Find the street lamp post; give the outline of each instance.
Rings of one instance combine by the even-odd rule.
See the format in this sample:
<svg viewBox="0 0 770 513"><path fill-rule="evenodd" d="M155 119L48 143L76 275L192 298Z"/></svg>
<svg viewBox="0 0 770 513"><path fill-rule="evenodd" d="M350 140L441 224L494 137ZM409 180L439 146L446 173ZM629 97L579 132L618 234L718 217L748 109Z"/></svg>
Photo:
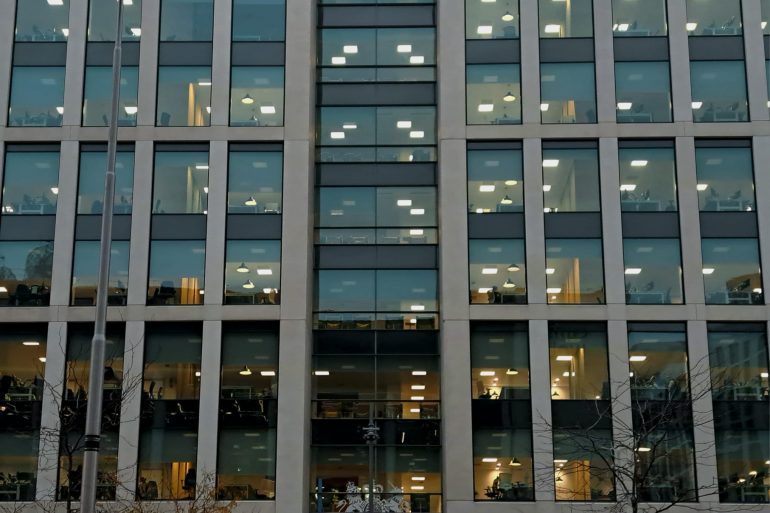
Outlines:
<svg viewBox="0 0 770 513"><path fill-rule="evenodd" d="M369 482L368 513L374 513L374 509L375 499L374 495L375 477L375 452L377 443L379 439L379 428L374 423L372 411L375 405L371 403L370 408L370 415L369 424L363 429L365 442L367 443L369 455Z"/></svg>

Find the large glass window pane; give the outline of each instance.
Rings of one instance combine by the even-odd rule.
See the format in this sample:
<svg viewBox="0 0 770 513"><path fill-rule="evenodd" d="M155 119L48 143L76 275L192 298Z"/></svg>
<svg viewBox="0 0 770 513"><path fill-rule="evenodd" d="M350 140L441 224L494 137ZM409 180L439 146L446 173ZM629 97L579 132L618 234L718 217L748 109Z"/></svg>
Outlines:
<svg viewBox="0 0 770 513"><path fill-rule="evenodd" d="M549 350L550 356L551 394L552 400L608 400L610 396L608 370L607 338L606 331L577 323L573 324L550 324L549 329Z"/></svg>
<svg viewBox="0 0 770 513"><path fill-rule="evenodd" d="M481 304L526 304L526 287L525 244L523 239L478 239L469 241L470 302Z"/></svg>
<svg viewBox="0 0 770 513"><path fill-rule="evenodd" d="M546 239L546 262L547 300L549 304L569 303L576 304L601 304L605 302L602 247L602 241L598 239Z"/></svg>
<svg viewBox="0 0 770 513"><path fill-rule="evenodd" d="M21 0L16 2L16 19L15 40L24 42L35 41L49 42L60 41L66 41L69 34L69 16L70 4L69 0Z"/></svg>
<svg viewBox="0 0 770 513"><path fill-rule="evenodd" d="M748 106L746 92L745 66L743 61L693 61L690 62L693 118L695 122L727 122L748 121Z"/></svg>
<svg viewBox="0 0 770 513"><path fill-rule="evenodd" d="M522 154L521 150L469 150L467 158L468 174L468 211L475 213L506 212L523 212L523 185Z"/></svg>
<svg viewBox="0 0 770 513"><path fill-rule="evenodd" d="M196 152L186 151L158 151L155 155L154 184L153 191L153 214L203 214L207 213L208 179L208 153L200 151Z"/></svg>
<svg viewBox="0 0 770 513"><path fill-rule="evenodd" d="M532 433L530 429L490 428L492 429L474 429L473 436L474 471L474 482L477 493L476 500L510 501L534 501L532 443ZM519 404L511 406L511 415L525 415L530 412L519 411Z"/></svg>
<svg viewBox="0 0 770 513"><path fill-rule="evenodd" d="M613 18L613 33L615 37L632 37L667 36L667 27L666 4L665 0L646 0L642 1L612 0Z"/></svg>
<svg viewBox="0 0 770 513"><path fill-rule="evenodd" d="M233 0L232 15L233 13L232 37L233 41L283 41L285 37L285 0Z"/></svg>
<svg viewBox="0 0 770 513"><path fill-rule="evenodd" d="M372 107L321 107L319 115L320 128L317 132L317 144L322 145L346 146L375 145L375 115L376 109Z"/></svg>
<svg viewBox="0 0 770 513"><path fill-rule="evenodd" d="M434 312L438 310L437 287L437 272L433 270L377 270L376 275L377 280L376 287L376 295L377 301L376 308L378 312Z"/></svg>
<svg viewBox="0 0 770 513"><path fill-rule="evenodd" d="M686 4L687 18L687 24L686 28L689 35L694 36L733 36L742 34L741 6L739 0L687 0Z"/></svg>
<svg viewBox="0 0 770 513"><path fill-rule="evenodd" d="M54 246L53 242L43 241L0 241L0 306L48 306L50 299L50 293Z"/></svg>
<svg viewBox="0 0 770 513"><path fill-rule="evenodd" d="M227 245L225 276L225 304L280 304L280 282L281 242L277 240L228 240Z"/></svg>
<svg viewBox="0 0 770 513"><path fill-rule="evenodd" d="M367 187L320 187L317 216L317 222L319 227L376 227L376 189ZM402 202L405 208L409 207L405 204L411 200L406 199Z"/></svg>
<svg viewBox="0 0 770 513"><path fill-rule="evenodd" d="M541 102L540 109L543 123L596 123L596 103L594 69L594 63L550 63L541 65Z"/></svg>
<svg viewBox="0 0 770 513"><path fill-rule="evenodd" d="M732 330L730 325L723 325L726 329L718 331L710 329L708 334L709 354L709 362L711 373L711 385L714 401L767 401L768 373L768 350L764 324L737 324Z"/></svg>
<svg viewBox="0 0 770 513"><path fill-rule="evenodd" d="M697 187L700 211L755 211L755 197L753 173L752 152L750 148L723 148L696 148L696 170L698 183Z"/></svg>
<svg viewBox="0 0 770 513"><path fill-rule="evenodd" d="M546 213L567 212L597 212L601 211L599 187L599 172L598 151L594 149L543 149L543 174L544 208Z"/></svg>
<svg viewBox="0 0 770 513"><path fill-rule="evenodd" d="M282 180L283 158L282 152L251 152L231 151L229 155L228 188L228 213L233 214L279 214L282 210Z"/></svg>
<svg viewBox="0 0 770 513"><path fill-rule="evenodd" d="M71 304L78 306L91 306L96 304L100 249L100 241L77 241L75 245L73 267ZM113 241L111 245L111 251L108 288L108 305L126 305L129 269L129 241Z"/></svg>
<svg viewBox="0 0 770 513"><path fill-rule="evenodd" d="M42 399L44 387L46 352L46 325L6 324L0 332L0 472L4 477L0 483L0 501L35 501Z"/></svg>
<svg viewBox="0 0 770 513"><path fill-rule="evenodd" d="M112 68L107 66L86 66L83 106L83 126L108 126L111 113L112 89ZM120 126L136 126L138 88L138 67L131 66L121 68L121 78L118 122Z"/></svg>
<svg viewBox="0 0 770 513"><path fill-rule="evenodd" d="M376 139L378 145L420 145L436 143L435 126L436 107L377 107L377 114Z"/></svg>
<svg viewBox="0 0 770 513"><path fill-rule="evenodd" d="M682 269L679 239L624 239L623 243L624 255L626 304L682 304L684 300L682 286Z"/></svg>
<svg viewBox="0 0 770 513"><path fill-rule="evenodd" d="M158 73L157 111L156 125L161 127L170 126L210 126L211 68L207 66L159 66Z"/></svg>
<svg viewBox="0 0 770 513"><path fill-rule="evenodd" d="M576 38L593 36L593 13L591 0L571 0L567 1L539 0L540 38Z"/></svg>
<svg viewBox="0 0 770 513"><path fill-rule="evenodd" d="M89 0L89 22L87 36L89 41L115 41L115 29L117 21L117 2L98 0ZM122 40L127 41L139 40L141 35L141 20L142 0L123 0L123 29Z"/></svg>
<svg viewBox="0 0 770 513"><path fill-rule="evenodd" d="M377 66L424 66L436 64L435 51L435 28L383 28L377 29ZM349 29L343 29L346 33ZM379 69L377 73L383 73Z"/></svg>
<svg viewBox="0 0 770 513"><path fill-rule="evenodd" d="M2 215L55 215L58 195L59 151L32 151L30 152L10 152L6 154L2 200Z"/></svg>
<svg viewBox="0 0 770 513"><path fill-rule="evenodd" d="M530 400L530 378L528 336L526 329L508 329L504 326L491 325L483 329L474 329L471 334L472 394L473 399Z"/></svg>
<svg viewBox="0 0 770 513"><path fill-rule="evenodd" d="M78 193L78 201L77 214L102 214L103 210L104 180L107 163L107 153L96 151L83 151L80 155L80 163ZM116 152L115 179L115 200L113 214L131 214L132 210L133 191L134 151L122 151Z"/></svg>
<svg viewBox="0 0 770 513"><path fill-rule="evenodd" d="M12 70L12 78L8 126L61 126L64 109L63 105L64 95L65 70L64 66L14 66Z"/></svg>
<svg viewBox="0 0 770 513"><path fill-rule="evenodd" d="M161 4L160 41L211 41L213 28L213 0L162 0Z"/></svg>
<svg viewBox="0 0 770 513"><path fill-rule="evenodd" d="M316 290L318 295L315 310L329 312L371 312L375 310L375 272L371 270L339 271L334 270L319 270L317 274L317 283Z"/></svg>
<svg viewBox="0 0 770 513"><path fill-rule="evenodd" d="M720 503L766 503L770 501L768 494L769 481L767 467L770 460L770 430L765 429L723 430L718 429L715 434L715 442ZM766 419L770 411L765 403L757 409L757 418L763 415ZM739 419L743 425L755 424L754 415L748 414Z"/></svg>
<svg viewBox="0 0 770 513"><path fill-rule="evenodd" d="M418 227L437 226L436 188L432 187L414 187L410 188L388 187L379 187L376 192L377 218L377 227L406 227L413 226Z"/></svg>
<svg viewBox="0 0 770 513"><path fill-rule="evenodd" d="M466 88L467 124L513 124L521 122L521 86L519 64L495 64L493 65L466 65Z"/></svg>
<svg viewBox="0 0 770 513"><path fill-rule="evenodd" d="M625 123L672 122L669 62L665 62L616 62L615 69L617 112L617 122Z"/></svg>
<svg viewBox="0 0 770 513"><path fill-rule="evenodd" d="M165 240L156 240L151 242L150 264L147 297L147 304L154 305L190 305L203 303L205 257L205 241Z"/></svg>
<svg viewBox="0 0 770 513"><path fill-rule="evenodd" d="M758 244L756 239L702 239L703 274L706 300L707 304L764 304Z"/></svg>
<svg viewBox="0 0 770 513"><path fill-rule="evenodd" d="M493 2L481 0L465 0L466 26L466 39L483 39L496 38L514 39L519 37L519 0L501 0Z"/></svg>
<svg viewBox="0 0 770 513"><path fill-rule="evenodd" d="M230 125L235 126L283 126L284 99L284 67L247 67L239 66L232 68L231 89Z"/></svg>
<svg viewBox="0 0 770 513"><path fill-rule="evenodd" d="M346 69L347 66L362 66L373 67L377 65L377 29L349 28L343 29L320 29L319 66L337 68L329 71L329 78L335 77L337 81L372 81L376 79L376 70L364 68L359 70ZM408 56L407 49L412 50L411 45L405 44L402 48L403 54Z"/></svg>
<svg viewBox="0 0 770 513"><path fill-rule="evenodd" d="M613 456L610 450L612 446L612 430L599 427L592 427L588 436L585 431L578 431L562 429L554 429L553 436L554 474L555 496L557 501L587 501L595 502L615 500L614 478L610 466Z"/></svg>
<svg viewBox="0 0 770 513"><path fill-rule="evenodd" d="M678 206L676 183L675 153L673 148L620 148L619 154L620 190L621 208L623 212L639 212L678 211Z"/></svg>
<svg viewBox="0 0 770 513"><path fill-rule="evenodd" d="M197 452L202 340L200 325L148 324L145 335L141 428L139 447L137 497L143 500L195 498Z"/></svg>
<svg viewBox="0 0 770 513"><path fill-rule="evenodd" d="M630 329L628 334L631 400L635 402L640 401L662 401L683 400L690 396L687 345L687 339L684 325L672 325L671 331L651 331Z"/></svg>

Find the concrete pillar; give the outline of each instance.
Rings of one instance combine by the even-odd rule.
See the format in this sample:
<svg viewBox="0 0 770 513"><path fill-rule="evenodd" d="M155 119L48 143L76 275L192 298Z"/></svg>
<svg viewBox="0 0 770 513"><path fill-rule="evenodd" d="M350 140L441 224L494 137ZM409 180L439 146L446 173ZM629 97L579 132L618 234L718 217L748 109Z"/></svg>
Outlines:
<svg viewBox="0 0 770 513"><path fill-rule="evenodd" d="M117 488L116 495L118 501L129 501L134 500L137 480L138 449L140 433L141 405L143 386L143 380L145 327L143 321L127 321L126 326L123 371L123 399L121 403L121 422L119 435Z"/></svg>
<svg viewBox="0 0 770 513"><path fill-rule="evenodd" d="M521 37L520 41L521 61L522 118L523 124L539 124L541 120L540 101L540 71L538 5L538 0L519 0L520 15L519 20Z"/></svg>
<svg viewBox="0 0 770 513"><path fill-rule="evenodd" d="M546 296L544 292L546 288L545 259L544 212L542 162L542 150L541 139L524 139L523 144L523 165L525 209L526 255L526 264L528 299L529 305L546 303Z"/></svg>
<svg viewBox="0 0 770 513"><path fill-rule="evenodd" d="M600 179L604 260L606 303L610 305L615 304L625 304L624 256L621 212L619 196L619 186L618 141L614 138L601 138L599 144Z"/></svg>
<svg viewBox="0 0 770 513"><path fill-rule="evenodd" d="M0 126L7 125L9 94L11 84L13 43L14 37L16 2L7 1L5 2L0 2L0 91L5 91L7 94L0 94Z"/></svg>
<svg viewBox="0 0 770 513"><path fill-rule="evenodd" d="M137 141L135 148L134 179L131 236L131 244L129 266L129 277L127 305L145 305L149 264L151 210L152 204L153 172L154 158L152 141Z"/></svg>
<svg viewBox="0 0 770 513"><path fill-rule="evenodd" d="M678 186L678 197L680 217L680 232L683 267L683 276L685 300L688 304L701 305L705 303L704 284L703 286L699 209L697 190L697 179L695 165L695 155L694 138L676 138L676 155Z"/></svg>
<svg viewBox="0 0 770 513"><path fill-rule="evenodd" d="M205 293L204 300L206 305L223 305L225 257L226 245L225 237L227 206L228 163L228 141L212 141L209 158L209 181L206 251Z"/></svg>
<svg viewBox="0 0 770 513"><path fill-rule="evenodd" d="M597 111L597 119L599 123L614 123L616 118L614 56L612 10L612 0L594 0L593 16L594 20L595 63L596 83Z"/></svg>
<svg viewBox="0 0 770 513"><path fill-rule="evenodd" d="M533 436L533 464L535 476L535 501L554 501L553 440L552 434L551 385L550 379L549 332L547 320L529 320L530 381Z"/></svg>
<svg viewBox="0 0 770 513"><path fill-rule="evenodd" d="M610 382L612 413L612 430L617 450L615 455L617 464L630 464L636 459L632 449L635 445L633 437L633 414L634 410L630 388L628 359L629 355L627 326L625 321L609 321L607 325L609 378ZM620 483L615 483L616 489L620 489ZM625 476L615 476L622 480Z"/></svg>
<svg viewBox="0 0 770 513"><path fill-rule="evenodd" d="M160 23L160 0L143 0L142 7L140 57L140 64L138 82L138 101L137 126L155 126L155 115L157 78L158 46Z"/></svg>
<svg viewBox="0 0 770 513"><path fill-rule="evenodd" d="M232 5L231 1L214 2L213 48L212 61L212 77L215 77L211 93L211 126L225 126L229 125L230 83L230 61L231 41Z"/></svg>
<svg viewBox="0 0 770 513"><path fill-rule="evenodd" d="M767 166L770 161L770 136L755 136L753 140L753 148L755 193L757 200L757 216L759 228L759 239L761 263L763 278L763 289L766 299L770 289L770 175L767 171Z"/></svg>
<svg viewBox="0 0 770 513"><path fill-rule="evenodd" d="M68 305L70 301L71 278L75 231L75 218L77 203L78 171L79 161L79 144L75 141L63 141L61 145L59 178L58 183L59 193L57 197L57 205L51 290L50 305Z"/></svg>
<svg viewBox="0 0 770 513"><path fill-rule="evenodd" d="M768 96L763 33L760 20L762 21L760 0L742 0L743 29L746 73L749 105L750 120L754 121L770 119L768 105Z"/></svg>
<svg viewBox="0 0 770 513"><path fill-rule="evenodd" d="M692 122L692 117L688 36L685 28L687 20L686 13L686 0L668 0L668 22L672 92L674 122Z"/></svg>
<svg viewBox="0 0 770 513"><path fill-rule="evenodd" d="M198 447L196 476L200 486L215 488L216 480L218 445L218 429L222 342L222 321L204 321L203 326L201 365L201 377L199 407Z"/></svg>
<svg viewBox="0 0 770 513"><path fill-rule="evenodd" d="M80 126L82 114L82 101L84 77L83 68L85 62L87 22L88 18L88 0L70 0L69 27L69 35L67 39L67 66L65 72L65 80L64 109L62 126Z"/></svg>

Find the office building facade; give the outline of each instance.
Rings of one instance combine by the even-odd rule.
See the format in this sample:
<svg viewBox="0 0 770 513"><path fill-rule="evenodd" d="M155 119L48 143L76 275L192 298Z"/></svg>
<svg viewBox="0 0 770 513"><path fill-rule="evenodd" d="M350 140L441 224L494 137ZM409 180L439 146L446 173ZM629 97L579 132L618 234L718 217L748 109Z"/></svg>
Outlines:
<svg viewBox="0 0 770 513"><path fill-rule="evenodd" d="M115 504L183 502L212 496L243 511L288 512L365 511L371 498L377 511L470 512L516 508L548 512L577 507L608 509L628 499L621 469L645 469L632 496L642 502L715 510L770 502L770 399L768 389L770 218L770 0L122 0L124 12L116 181L98 499ZM0 509L16 504L78 501L96 279L117 2L112 0L1 0L0 13ZM370 421L379 428L375 440L364 438Z"/></svg>

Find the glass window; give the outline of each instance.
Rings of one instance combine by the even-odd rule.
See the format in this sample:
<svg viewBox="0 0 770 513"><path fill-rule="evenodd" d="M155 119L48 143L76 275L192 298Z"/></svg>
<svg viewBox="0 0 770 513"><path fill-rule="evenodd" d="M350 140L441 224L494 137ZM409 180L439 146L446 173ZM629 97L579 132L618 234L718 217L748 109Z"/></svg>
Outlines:
<svg viewBox="0 0 770 513"><path fill-rule="evenodd" d="M768 502L767 496L768 478L768 461L770 461L770 429L717 429L715 433L715 442L720 503L745 503ZM757 418L768 417L770 411L765 404L761 406L756 414L745 414L738 417L743 425L755 424Z"/></svg>
<svg viewBox="0 0 770 513"><path fill-rule="evenodd" d="M211 70L210 66L159 66L158 75L157 110L156 125L161 127L172 126L210 126Z"/></svg>
<svg viewBox="0 0 770 513"><path fill-rule="evenodd" d="M624 255L626 304L680 304L684 303L682 284L682 269L679 239L623 239Z"/></svg>
<svg viewBox="0 0 770 513"><path fill-rule="evenodd" d="M232 68L231 89L230 125L235 126L283 126L284 99L284 67L247 67L239 66Z"/></svg>
<svg viewBox="0 0 770 513"><path fill-rule="evenodd" d="M703 274L706 300L706 304L764 304L758 244L757 239L702 239Z"/></svg>
<svg viewBox="0 0 770 513"><path fill-rule="evenodd" d="M514 329L509 326L487 325L475 327L471 334L472 392L473 399L530 400L530 376L527 325Z"/></svg>
<svg viewBox="0 0 770 513"><path fill-rule="evenodd" d="M361 187L321 187L319 192L317 219L320 227L417 227L436 226L436 192L434 187L381 187L377 188Z"/></svg>
<svg viewBox="0 0 770 513"><path fill-rule="evenodd" d="M594 149L544 149L542 165L543 173L544 208L546 213L567 212L597 212L601 211L599 187L599 172L598 151Z"/></svg>
<svg viewBox="0 0 770 513"><path fill-rule="evenodd" d="M646 0L642 1L612 0L613 18L613 33L615 37L632 37L667 36L667 21L665 0Z"/></svg>
<svg viewBox="0 0 770 513"><path fill-rule="evenodd" d="M157 151L155 155L154 183L153 194L153 214L207 214L208 178L208 152L200 151Z"/></svg>
<svg viewBox="0 0 770 513"><path fill-rule="evenodd" d="M0 305L7 306L49 306L54 246L53 242L43 241L0 241Z"/></svg>
<svg viewBox="0 0 770 513"><path fill-rule="evenodd" d="M502 149L498 150L469 150L467 154L468 178L468 211L473 213L508 212L523 212L524 201L523 194L523 185L522 154L521 150L514 150Z"/></svg>
<svg viewBox="0 0 770 513"><path fill-rule="evenodd" d="M321 107L320 112L320 130L318 134L318 144L337 146L373 145L412 145L435 144L435 107Z"/></svg>
<svg viewBox="0 0 770 513"><path fill-rule="evenodd" d="M149 276L147 296L147 305L191 305L203 303L205 258L205 241L165 240L153 240L151 246Z"/></svg>
<svg viewBox="0 0 770 513"><path fill-rule="evenodd" d="M621 208L623 212L651 212L667 211L674 212L678 210L678 205L676 185L676 175L675 152L673 148L620 148L619 153L620 189Z"/></svg>
<svg viewBox="0 0 770 513"><path fill-rule="evenodd" d="M549 304L569 303L576 304L601 304L605 302L602 247L602 241L598 239L546 239L546 264L547 300Z"/></svg>
<svg viewBox="0 0 770 513"><path fill-rule="evenodd" d="M377 226L386 227L414 227L437 226L437 204L435 187L378 187L376 190Z"/></svg>
<svg viewBox="0 0 770 513"><path fill-rule="evenodd" d="M714 401L768 401L768 350L764 324L755 324L745 323L737 325L726 324L718 331L709 326L708 338L712 393Z"/></svg>
<svg viewBox="0 0 770 513"><path fill-rule="evenodd" d="M100 241L77 241L75 245L73 265L71 304L77 306L91 306L96 304L100 251ZM129 269L129 241L112 241L111 250L108 289L108 305L126 305Z"/></svg>
<svg viewBox="0 0 770 513"><path fill-rule="evenodd" d="M526 294L525 243L523 239L478 239L469 241L470 302L481 304L524 304L527 300Z"/></svg>
<svg viewBox="0 0 770 513"><path fill-rule="evenodd" d="M475 490L483 490L483 493L478 493L475 500L512 501L534 501L532 445L532 430L516 426L517 430L509 428L473 429L474 479ZM510 416L519 415L530 415L528 400L522 408L517 404L511 407ZM512 423L511 419L505 419Z"/></svg>
<svg viewBox="0 0 770 513"><path fill-rule="evenodd" d="M25 42L35 41L40 42L66 41L69 34L69 0L23 0L16 2L16 19L15 40Z"/></svg>
<svg viewBox="0 0 770 513"><path fill-rule="evenodd" d="M493 38L514 39L519 38L519 0L503 0L492 2L481 0L465 0L466 26L466 39L488 39Z"/></svg>
<svg viewBox="0 0 770 513"><path fill-rule="evenodd" d="M0 398L2 398L0 410L0 472L4 477L0 483L0 501L34 501L38 466L39 436L46 355L46 324L27 325L27 324L5 324L0 333Z"/></svg>
<svg viewBox="0 0 770 513"><path fill-rule="evenodd" d="M232 41L283 41L285 37L285 0L233 0L232 17L233 21L232 30Z"/></svg>
<svg viewBox="0 0 770 513"><path fill-rule="evenodd" d="M554 479L556 501L588 501L595 502L615 500L613 476L610 466L613 457L609 449L612 447L612 432L609 428L593 427L587 436L585 431L578 431L556 428L553 433Z"/></svg>
<svg viewBox="0 0 770 513"><path fill-rule="evenodd" d="M697 187L700 211L717 211L721 212L738 211L755 211L755 196L753 174L752 152L751 148L696 148L696 170L698 183Z"/></svg>
<svg viewBox="0 0 770 513"><path fill-rule="evenodd" d="M112 68L107 66L86 66L83 106L83 126L108 126L111 113L112 89ZM120 97L118 115L119 126L136 126L138 87L138 67L128 66L121 69Z"/></svg>
<svg viewBox="0 0 770 513"><path fill-rule="evenodd" d="M691 81L693 118L695 122L727 122L748 121L748 106L746 94L745 66L743 61L691 61Z"/></svg>
<svg viewBox="0 0 770 513"><path fill-rule="evenodd" d="M617 112L617 122L622 123L672 122L669 62L664 62L615 62L615 69Z"/></svg>
<svg viewBox="0 0 770 513"><path fill-rule="evenodd" d="M80 163L78 193L78 201L77 214L101 214L103 210L104 180L107 163L107 151L82 151L80 155ZM115 202L113 210L113 214L131 214L132 210L133 191L134 151L121 151L116 152L115 179Z"/></svg>
<svg viewBox="0 0 770 513"><path fill-rule="evenodd" d="M231 150L229 154L228 197L228 214L279 214L282 210L282 181L283 153L279 151L275 152L244 152Z"/></svg>
<svg viewBox="0 0 770 513"><path fill-rule="evenodd" d="M63 66L13 66L8 126L61 126L64 109L63 105L64 95L65 70Z"/></svg>
<svg viewBox="0 0 770 513"><path fill-rule="evenodd" d="M117 3L103 0L90 0L89 7L88 41L115 41L115 29L117 21ZM135 41L140 39L141 33L141 20L142 0L123 0L123 29L122 40L127 41Z"/></svg>
<svg viewBox="0 0 770 513"><path fill-rule="evenodd" d="M211 41L213 29L213 0L161 0L160 41Z"/></svg>
<svg viewBox="0 0 770 513"><path fill-rule="evenodd" d="M520 71L518 64L496 64L492 65L466 65L466 86L467 124L512 124L521 123L521 94Z"/></svg>
<svg viewBox="0 0 770 513"><path fill-rule="evenodd" d="M375 270L341 270L318 270L317 275L317 285L314 289L317 291L316 310L331 312L370 312L375 310Z"/></svg>
<svg viewBox="0 0 770 513"><path fill-rule="evenodd" d="M608 375L607 335L604 329L600 330L588 325L574 324L563 325L551 323L549 327L549 345L552 400L608 400L610 395Z"/></svg>
<svg viewBox="0 0 770 513"><path fill-rule="evenodd" d="M741 6L739 0L687 0L686 4L687 18L687 24L686 28L689 35L694 36L733 36L742 34Z"/></svg>
<svg viewBox="0 0 770 513"><path fill-rule="evenodd" d="M7 215L55 215L58 195L59 151L24 151L6 153L2 202L2 214Z"/></svg>
<svg viewBox="0 0 770 513"><path fill-rule="evenodd" d="M770 97L770 60L766 60L765 63L766 76L767 86L768 97ZM770 110L770 102L769 100L767 105L769 110ZM764 21L763 24L765 23Z"/></svg>
<svg viewBox="0 0 770 513"><path fill-rule="evenodd" d="M147 324L144 345L144 363L141 430L139 448L137 498L144 500L195 498L198 418L199 408L202 340L200 324L179 325L168 323Z"/></svg>
<svg viewBox="0 0 770 513"><path fill-rule="evenodd" d="M281 241L277 240L228 240L227 245L225 276L225 304L280 304L280 285Z"/></svg>
<svg viewBox="0 0 770 513"><path fill-rule="evenodd" d="M567 2L556 0L539 0L540 38L587 38L593 36L593 21L592 0L571 0Z"/></svg>
<svg viewBox="0 0 770 513"><path fill-rule="evenodd" d="M376 293L377 301L376 308L378 312L419 312L423 311L434 312L438 310L437 287L437 271L433 270L379 270L375 273L377 278L376 287Z"/></svg>
<svg viewBox="0 0 770 513"><path fill-rule="evenodd" d="M596 123L596 103L594 69L594 63L550 63L541 65L541 102L540 109L543 123Z"/></svg>
<svg viewBox="0 0 770 513"><path fill-rule="evenodd" d="M686 399L690 396L687 345L687 338L684 324L672 325L670 331L653 331L629 329L628 337L631 392L631 401L666 401Z"/></svg>

